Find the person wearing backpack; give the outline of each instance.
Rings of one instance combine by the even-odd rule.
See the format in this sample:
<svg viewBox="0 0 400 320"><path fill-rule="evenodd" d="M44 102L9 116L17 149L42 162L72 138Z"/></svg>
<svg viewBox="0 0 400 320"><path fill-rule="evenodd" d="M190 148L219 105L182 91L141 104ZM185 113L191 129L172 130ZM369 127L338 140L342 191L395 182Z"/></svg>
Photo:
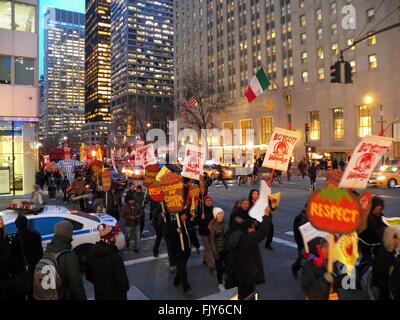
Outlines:
<svg viewBox="0 0 400 320"><path fill-rule="evenodd" d="M38 300L86 300L86 296L81 276L79 260L71 245L73 229L72 224L68 221L63 220L55 225L55 233L52 240L48 245L43 258L36 267L34 279L34 297ZM55 279L50 279L55 285L48 288L43 288L43 282L40 276L44 266L53 267L55 272Z"/></svg>
<svg viewBox="0 0 400 320"><path fill-rule="evenodd" d="M102 224L98 227L100 241L96 243L90 252L87 261L86 276L87 280L93 283L95 294L95 300L127 300L127 293L130 287L128 278L123 260L119 254L118 249L115 245L117 236L120 231L120 227L114 227Z"/></svg>

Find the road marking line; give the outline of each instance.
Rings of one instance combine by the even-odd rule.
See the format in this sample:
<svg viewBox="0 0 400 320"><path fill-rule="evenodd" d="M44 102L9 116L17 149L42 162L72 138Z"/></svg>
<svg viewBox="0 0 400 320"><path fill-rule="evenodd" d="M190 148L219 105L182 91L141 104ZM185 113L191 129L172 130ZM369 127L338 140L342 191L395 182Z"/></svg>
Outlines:
<svg viewBox="0 0 400 320"><path fill-rule="evenodd" d="M273 242L274 242L284 245L294 248L298 249L297 248L297 245L294 243L290 241L285 240L278 238L273 238Z"/></svg>
<svg viewBox="0 0 400 320"><path fill-rule="evenodd" d="M294 232L292 231L287 231L289 232L285 232L285 234L290 236L294 236Z"/></svg>

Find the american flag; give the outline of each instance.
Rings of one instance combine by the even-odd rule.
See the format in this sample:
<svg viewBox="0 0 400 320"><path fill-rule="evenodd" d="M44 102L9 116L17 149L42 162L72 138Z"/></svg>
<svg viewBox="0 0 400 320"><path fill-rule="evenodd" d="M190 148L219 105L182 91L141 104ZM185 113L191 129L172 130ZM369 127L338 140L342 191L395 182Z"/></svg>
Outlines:
<svg viewBox="0 0 400 320"><path fill-rule="evenodd" d="M189 99L186 103L183 109L184 109L182 113L182 116L186 115L186 114L191 108L195 107L198 103L197 99L194 97L193 97Z"/></svg>

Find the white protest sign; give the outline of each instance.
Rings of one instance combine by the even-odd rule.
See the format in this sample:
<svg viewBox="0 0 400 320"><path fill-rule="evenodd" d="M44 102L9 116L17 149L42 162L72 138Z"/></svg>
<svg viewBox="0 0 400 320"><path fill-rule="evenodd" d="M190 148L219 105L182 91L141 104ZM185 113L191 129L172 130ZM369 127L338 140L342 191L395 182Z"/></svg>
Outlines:
<svg viewBox="0 0 400 320"><path fill-rule="evenodd" d="M374 170L385 153L390 150L393 140L392 138L377 136L366 136L362 140L355 149L340 182L339 188L366 189L368 181Z"/></svg>
<svg viewBox="0 0 400 320"><path fill-rule="evenodd" d="M154 151L153 144L148 144L150 145L141 146L136 148L136 150L135 165L140 166L147 167L148 165L157 164L157 160L155 156Z"/></svg>
<svg viewBox="0 0 400 320"><path fill-rule="evenodd" d="M249 216L261 222L264 215L265 209L269 206L268 201L268 196L271 195L271 190L267 183L263 180L261 180L260 185L260 194L259 198L254 205L249 211Z"/></svg>
<svg viewBox="0 0 400 320"><path fill-rule="evenodd" d="M313 239L317 237L321 237L324 238L329 241L329 235L331 235L327 232L320 231L316 229L312 226L310 222L307 223L299 227L299 229L303 239L305 250L308 254L309 251L308 246L308 242Z"/></svg>
<svg viewBox="0 0 400 320"><path fill-rule="evenodd" d="M186 145L184 161L183 169L181 175L184 177L195 180L200 180L200 174L202 173L205 160L206 153L204 148L197 146L188 144Z"/></svg>
<svg viewBox="0 0 400 320"><path fill-rule="evenodd" d="M288 165L293 153L294 148L296 144L299 140L301 136L300 132L288 130L280 128L275 128L271 138L267 152L263 163L263 167L265 167L286 172L288 168Z"/></svg>

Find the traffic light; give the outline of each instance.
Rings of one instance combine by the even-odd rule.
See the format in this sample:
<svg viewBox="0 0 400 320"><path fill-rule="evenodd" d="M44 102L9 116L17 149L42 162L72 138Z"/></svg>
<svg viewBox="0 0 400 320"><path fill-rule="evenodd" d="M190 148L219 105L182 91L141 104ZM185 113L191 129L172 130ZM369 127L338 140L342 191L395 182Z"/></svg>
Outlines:
<svg viewBox="0 0 400 320"><path fill-rule="evenodd" d="M346 84L351 83L353 83L352 76L353 75L352 72L352 67L350 63L348 62L344 62L345 70L345 82Z"/></svg>
<svg viewBox="0 0 400 320"><path fill-rule="evenodd" d="M331 74L330 72L331 78L331 83L341 83L341 62L339 61L330 67Z"/></svg>

